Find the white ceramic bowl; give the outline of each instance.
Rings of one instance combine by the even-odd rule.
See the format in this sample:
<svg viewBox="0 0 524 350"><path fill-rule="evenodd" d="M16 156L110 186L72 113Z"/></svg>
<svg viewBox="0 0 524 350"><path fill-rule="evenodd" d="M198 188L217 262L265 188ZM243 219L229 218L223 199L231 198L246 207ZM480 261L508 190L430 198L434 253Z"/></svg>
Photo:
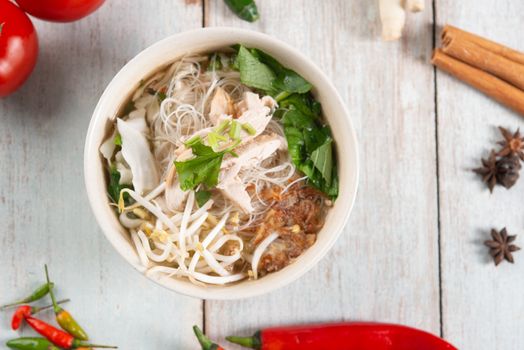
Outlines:
<svg viewBox="0 0 524 350"><path fill-rule="evenodd" d="M235 299L253 296L269 292L292 282L309 270L328 252L342 231L350 214L356 195L358 179L358 157L356 136L347 111L338 93L325 74L306 57L290 46L265 34L241 29L220 27L200 29L171 36L147 48L125 65L113 79L102 95L92 117L86 139L84 159L85 179L88 197L95 216L107 238L120 255L139 271L143 270L128 234L120 224L108 201L103 163L99 150L110 124L110 118L114 118L124 101L130 94L139 81L170 62L188 53L208 52L239 43L264 50L281 62L285 66L292 68L314 85L313 93L322 104L324 114L331 127L337 147L340 182L340 193L315 244L305 252L293 263L282 270L257 280L243 281L232 285L201 287L193 284L184 279L164 278L159 279L151 278L156 282L170 289L186 295L207 299Z"/></svg>

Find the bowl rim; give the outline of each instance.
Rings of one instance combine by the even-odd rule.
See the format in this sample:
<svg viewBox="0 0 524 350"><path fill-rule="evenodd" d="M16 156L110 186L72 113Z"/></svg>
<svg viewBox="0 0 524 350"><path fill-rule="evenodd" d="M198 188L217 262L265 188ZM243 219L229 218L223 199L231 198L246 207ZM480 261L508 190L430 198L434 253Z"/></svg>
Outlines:
<svg viewBox="0 0 524 350"><path fill-rule="evenodd" d="M167 37L145 48L121 68L104 90L93 112L86 135L84 154L84 180L91 209L100 228L115 250L143 276L168 289L185 295L202 299L217 300L228 300L252 297L268 293L293 282L310 270L326 255L345 228L356 199L360 172L358 150L358 143L355 130L347 108L339 93L331 81L321 69L306 56L290 45L269 35L250 30L231 27L207 27L181 32ZM103 113L106 105L113 103L109 101L118 85L128 72L139 66L142 61L170 44L183 40L203 41L214 36L219 36L233 35L235 42L258 41L275 48L275 50L294 57L304 67L311 71L310 75L314 76L329 90L330 102L340 108L343 113L338 122L345 122L345 133L349 136L350 150L345 150L353 160L351 167L351 174L345 196L349 196L342 217L336 217L337 222L326 243L307 259L301 256L302 264L297 266L296 261L281 270L256 281L243 281L236 284L217 287L203 287L197 286L183 279L161 279L146 275L144 267L140 265L133 246L129 249L121 244L130 243L122 234L110 225L116 218L107 201L107 196L100 197L97 192L100 188L100 181L105 185L105 179L101 179L95 168L101 164L99 149L100 144L94 140L101 123L106 123L112 116ZM251 285L229 292L236 286L249 284ZM158 65L151 68L150 73L159 67ZM314 246L301 254L306 255ZM131 93L134 88L129 88L127 93ZM339 163L342 158L338 152ZM282 271L287 271L286 277ZM123 97L119 103L123 103ZM166 60L167 63L173 60ZM323 232L323 227L319 233Z"/></svg>

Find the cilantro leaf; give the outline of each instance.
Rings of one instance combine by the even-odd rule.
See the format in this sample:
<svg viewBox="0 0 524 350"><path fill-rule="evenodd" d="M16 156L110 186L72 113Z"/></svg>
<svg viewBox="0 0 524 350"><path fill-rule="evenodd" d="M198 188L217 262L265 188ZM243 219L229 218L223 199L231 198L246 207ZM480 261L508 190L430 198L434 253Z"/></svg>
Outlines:
<svg viewBox="0 0 524 350"><path fill-rule="evenodd" d="M195 193L195 198L199 207L201 207L207 203L210 200L211 196L211 192L209 191L200 190Z"/></svg>
<svg viewBox="0 0 524 350"><path fill-rule="evenodd" d="M195 189L199 184L203 184L208 188L212 188L217 185L220 168L223 157L226 153L232 153L231 149L227 149L219 152L215 152L212 147L203 144L201 139L193 141L190 146L195 157L186 161L179 162L175 161L175 166L180 182L181 189L184 191Z"/></svg>

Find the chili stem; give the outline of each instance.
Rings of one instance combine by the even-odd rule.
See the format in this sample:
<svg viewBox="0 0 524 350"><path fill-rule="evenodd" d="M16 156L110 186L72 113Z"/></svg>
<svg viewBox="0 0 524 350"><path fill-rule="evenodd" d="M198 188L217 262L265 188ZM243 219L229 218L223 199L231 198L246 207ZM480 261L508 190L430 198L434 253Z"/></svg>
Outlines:
<svg viewBox="0 0 524 350"><path fill-rule="evenodd" d="M235 344L241 345L241 346L254 349L260 349L261 345L260 341L259 336L255 335L255 336L246 337L230 336L226 337L226 340Z"/></svg>
<svg viewBox="0 0 524 350"><path fill-rule="evenodd" d="M50 280L48 270L47 264L45 264L45 268L46 280L48 284L49 286L50 284L49 293L52 300L53 306L53 308L55 313L59 313L61 310L57 303L52 289Z"/></svg>
<svg viewBox="0 0 524 350"><path fill-rule="evenodd" d="M33 307L32 312L32 314L35 314L39 312L44 311L55 307L54 306L52 303L51 305L49 305L41 307ZM70 299L62 299L64 300L57 301L56 304L58 305L70 302Z"/></svg>

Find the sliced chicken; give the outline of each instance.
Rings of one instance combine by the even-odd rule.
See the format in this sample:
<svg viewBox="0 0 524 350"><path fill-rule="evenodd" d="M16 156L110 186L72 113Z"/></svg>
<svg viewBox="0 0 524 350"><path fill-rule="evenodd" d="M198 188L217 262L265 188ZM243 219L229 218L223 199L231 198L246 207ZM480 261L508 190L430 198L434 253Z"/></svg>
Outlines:
<svg viewBox="0 0 524 350"><path fill-rule="evenodd" d="M238 119L238 122L242 124L249 124L255 131L255 135L250 135L247 131L243 130L241 136L243 140L247 141L261 134L266 128L272 117L272 113L276 103L274 99L268 96L264 96L261 100L258 95L247 91L244 95L243 101L237 104L237 111L241 111L241 115Z"/></svg>
<svg viewBox="0 0 524 350"><path fill-rule="evenodd" d="M235 149L235 153L239 156L235 157L229 155L225 157L221 165L222 170L220 175L219 182L223 181L227 182L231 179L237 176L241 169L257 165L275 153L278 149L282 149L285 145L285 142L282 138L275 134L269 134L265 135L262 135Z"/></svg>
<svg viewBox="0 0 524 350"><path fill-rule="evenodd" d="M234 107L233 102L230 96L225 90L220 87L218 87L213 98L211 102L210 107L209 117L214 125L218 125L220 117L224 116L232 116L235 111Z"/></svg>
<svg viewBox="0 0 524 350"><path fill-rule="evenodd" d="M236 111L238 115L242 115L245 112L249 110L258 110L266 107L273 111L277 105L276 101L272 97L268 96L261 97L260 99L259 95L251 92L245 92L242 101L238 102L235 106Z"/></svg>
<svg viewBox="0 0 524 350"><path fill-rule="evenodd" d="M221 171L219 177L219 183L217 187L221 190L224 195L231 200L241 209L246 213L250 213L254 210L251 204L251 199L244 186L238 177L238 175L241 169L260 164L264 160L273 155L278 149L282 147L283 143L282 139L276 134L262 135L254 139L250 142L236 149L235 151L239 157L229 157L222 162Z"/></svg>
<svg viewBox="0 0 524 350"><path fill-rule="evenodd" d="M251 204L251 198L238 178L236 178L227 182L223 182L218 184L217 188L219 188L227 198L231 200L235 205L246 213L251 213L254 209Z"/></svg>

